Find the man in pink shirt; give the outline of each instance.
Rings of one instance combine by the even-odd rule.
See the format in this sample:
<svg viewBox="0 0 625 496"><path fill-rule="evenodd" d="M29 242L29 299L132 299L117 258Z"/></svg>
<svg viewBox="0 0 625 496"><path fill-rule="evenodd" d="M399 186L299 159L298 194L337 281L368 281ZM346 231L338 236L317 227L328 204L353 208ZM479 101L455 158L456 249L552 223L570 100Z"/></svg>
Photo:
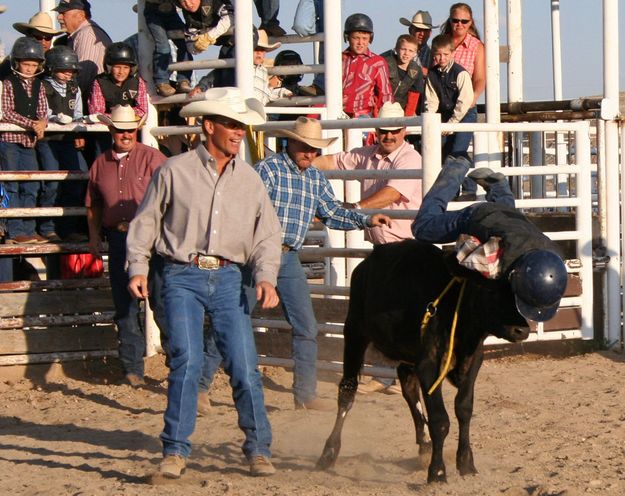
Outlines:
<svg viewBox="0 0 625 496"><path fill-rule="evenodd" d="M421 156L405 139L407 128L395 125L376 129L378 144L354 149L349 152L341 152L337 154L317 157L312 164L319 169L330 169L337 168L349 170L421 170ZM396 179L374 178L361 180L361 199L355 204L355 208L402 210L419 210L422 195L421 179ZM373 244L381 244L413 238L410 227L412 219L395 219L390 226L381 226L365 229L365 238ZM381 107L379 118L403 117L403 110L400 104L387 102Z"/></svg>

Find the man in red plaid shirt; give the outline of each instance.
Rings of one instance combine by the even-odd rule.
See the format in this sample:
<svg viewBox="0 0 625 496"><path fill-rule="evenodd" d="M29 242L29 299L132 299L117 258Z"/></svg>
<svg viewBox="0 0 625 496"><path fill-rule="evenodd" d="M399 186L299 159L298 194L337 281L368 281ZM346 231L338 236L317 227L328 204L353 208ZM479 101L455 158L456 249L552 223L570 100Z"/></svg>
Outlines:
<svg viewBox="0 0 625 496"><path fill-rule="evenodd" d="M39 167L34 147L38 139L42 139L47 123L48 106L44 86L37 76L43 72L44 52L42 45L33 38L21 37L15 41L11 54L11 65L12 73L3 81L2 106L3 122L23 127L26 132L0 132L0 169L8 171L37 171ZM10 181L5 183L9 198L9 208L31 208L36 206L39 182L35 181L26 181L20 182ZM22 243L45 243L49 240L35 233L36 222L34 218L14 218L7 221L8 237L6 244Z"/></svg>
<svg viewBox="0 0 625 496"><path fill-rule="evenodd" d="M377 116L378 111L385 102L393 100L388 67L386 60L370 51L369 46L373 39L373 24L370 18L365 14L357 13L349 16L345 21L344 34L345 41L349 43L349 47L342 53L343 79L343 110L349 117L372 116Z"/></svg>

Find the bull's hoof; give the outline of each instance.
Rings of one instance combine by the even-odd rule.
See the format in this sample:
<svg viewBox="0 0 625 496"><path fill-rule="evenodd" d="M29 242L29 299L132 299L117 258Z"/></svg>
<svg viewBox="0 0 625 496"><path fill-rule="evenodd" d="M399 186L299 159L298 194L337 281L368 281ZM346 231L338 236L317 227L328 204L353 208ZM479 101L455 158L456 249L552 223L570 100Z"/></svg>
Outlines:
<svg viewBox="0 0 625 496"><path fill-rule="evenodd" d="M459 474L462 476L473 475L477 474L478 472L476 468L472 463L471 465L460 467L458 467Z"/></svg>
<svg viewBox="0 0 625 496"><path fill-rule="evenodd" d="M430 469L428 471L428 476L427 483L447 483L446 473L444 468L434 470Z"/></svg>
<svg viewBox="0 0 625 496"><path fill-rule="evenodd" d="M470 450L461 454L457 455L456 462L456 466L458 471L461 476L470 475L474 475L478 473L478 472L475 466L472 452Z"/></svg>
<svg viewBox="0 0 625 496"><path fill-rule="evenodd" d="M327 470L333 467L337 459L337 455L334 450L330 448L330 449L326 448L323 452L316 464L316 470Z"/></svg>

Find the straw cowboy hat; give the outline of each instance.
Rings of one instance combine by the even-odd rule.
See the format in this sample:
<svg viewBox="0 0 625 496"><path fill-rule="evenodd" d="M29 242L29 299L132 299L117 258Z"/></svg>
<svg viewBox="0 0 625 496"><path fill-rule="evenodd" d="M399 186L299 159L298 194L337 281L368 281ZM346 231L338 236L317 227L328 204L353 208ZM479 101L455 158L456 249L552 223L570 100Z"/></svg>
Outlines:
<svg viewBox="0 0 625 496"><path fill-rule="evenodd" d="M378 118L391 118L404 117L404 110L398 102L391 103L386 101L380 109L378 116ZM379 129L392 130L401 129L406 126L396 125L391 125L389 126L383 125L378 127Z"/></svg>
<svg viewBox="0 0 625 496"><path fill-rule="evenodd" d="M255 49L260 48L267 52L273 51L281 46L281 42L272 43L274 44L269 44L268 37L266 31L262 29L258 29L258 40L256 44Z"/></svg>
<svg viewBox="0 0 625 496"><path fill-rule="evenodd" d="M413 26L417 28L424 29L430 29L439 27L432 24L432 17L428 11L423 11L419 10L413 17L411 21L403 17L399 19L400 23L406 26Z"/></svg>
<svg viewBox="0 0 625 496"><path fill-rule="evenodd" d="M37 13L32 17L31 17L28 23L21 22L12 24L14 29L23 34L28 35L33 31L35 31L56 36L66 32L64 31L55 29L52 19L48 13L42 11Z"/></svg>
<svg viewBox="0 0 625 496"><path fill-rule="evenodd" d="M235 87L221 87L217 88L212 88L204 92L204 100L194 101L184 106L180 111L179 115L182 117L197 117L211 115L216 115L226 117L246 125L258 125L266 122L266 117L263 104L258 100L254 98L244 99L239 89Z"/></svg>
<svg viewBox="0 0 625 496"><path fill-rule="evenodd" d="M282 137L296 140L318 149L327 147L333 143L338 138L334 137L325 139L322 138L322 129L319 120L311 118L300 116L295 122L292 130L283 129L270 133L278 137Z"/></svg>
<svg viewBox="0 0 625 496"><path fill-rule="evenodd" d="M110 116L103 114L99 114L98 117L100 121L108 126L123 130L134 130L140 128L146 120L147 114L140 118L136 115L132 107L128 105L118 105L113 107Z"/></svg>
<svg viewBox="0 0 625 496"><path fill-rule="evenodd" d="M4 5L0 5L0 14L4 13L7 9L8 8Z"/></svg>

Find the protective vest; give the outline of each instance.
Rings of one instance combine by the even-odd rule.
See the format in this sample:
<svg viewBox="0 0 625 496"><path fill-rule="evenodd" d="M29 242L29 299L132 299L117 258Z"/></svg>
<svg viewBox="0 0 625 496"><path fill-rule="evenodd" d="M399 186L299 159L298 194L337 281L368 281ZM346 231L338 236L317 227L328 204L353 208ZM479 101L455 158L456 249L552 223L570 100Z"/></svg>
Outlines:
<svg viewBox="0 0 625 496"><path fill-rule="evenodd" d="M49 107L54 115L62 113L71 117L73 117L77 99L78 87L74 81L67 82L65 96L63 96L55 90L50 82L45 79L43 82Z"/></svg>
<svg viewBox="0 0 625 496"><path fill-rule="evenodd" d="M437 67L431 69L428 74L428 79L437 95L439 100L439 104L438 111L441 115L442 122L447 122L453 114L459 95L459 91L457 82L458 76L465 69L457 63L453 63L449 71L442 71Z"/></svg>
<svg viewBox="0 0 625 496"><path fill-rule="evenodd" d="M203 32L216 26L220 19L220 11L224 8L233 15L234 9L230 0L202 0L199 9L195 12L190 12L184 9L182 11L186 28ZM226 44L233 36L221 36L216 43L218 45Z"/></svg>
<svg viewBox="0 0 625 496"><path fill-rule="evenodd" d="M129 105L134 108L137 104L137 99L139 84L139 79L135 76L130 77L125 81L124 81L121 87L116 85L110 78L109 74L103 73L96 77L99 84L106 103L105 113L110 113L112 108L118 105Z"/></svg>
<svg viewBox="0 0 625 496"><path fill-rule="evenodd" d="M37 120L37 107L41 84L41 80L37 78L34 78L32 86L32 96L29 97L26 91L22 85L21 79L16 75L12 73L7 78L7 80L11 81L14 95L14 107L16 112L21 115L32 120Z"/></svg>
<svg viewBox="0 0 625 496"><path fill-rule="evenodd" d="M504 207L491 202L484 202L474 206L468 221L467 234L472 234L484 242L491 236L498 236L502 238L502 245L501 274L506 277L511 268L520 256L532 250L549 250L561 254L556 244L543 234L541 230L516 209Z"/></svg>
<svg viewBox="0 0 625 496"><path fill-rule="evenodd" d="M423 95L424 89L424 82L422 70L414 60L409 63L406 71L401 70L398 66L396 57L394 51L390 50L382 54L388 64L389 70L389 77L393 91L394 99L397 102L405 109L407 103L409 91L417 92Z"/></svg>

